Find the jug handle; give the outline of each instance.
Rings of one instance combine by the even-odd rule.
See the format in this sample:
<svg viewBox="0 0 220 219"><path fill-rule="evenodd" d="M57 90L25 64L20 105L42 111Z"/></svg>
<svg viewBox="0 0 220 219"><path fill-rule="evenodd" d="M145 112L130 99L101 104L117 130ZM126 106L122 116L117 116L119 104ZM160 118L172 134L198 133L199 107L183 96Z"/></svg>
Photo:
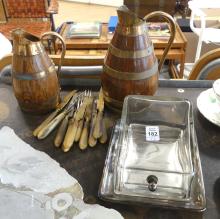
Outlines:
<svg viewBox="0 0 220 219"><path fill-rule="evenodd" d="M164 51L161 59L160 60L158 67L158 71L160 72L162 67L165 60L165 58L174 40L176 32L176 25L174 20L172 16L167 13L160 11L154 11L156 12L152 12L148 14L144 17L144 19L146 22L150 19L154 17L161 16L169 23L171 30L171 35L169 39L168 44Z"/></svg>
<svg viewBox="0 0 220 219"><path fill-rule="evenodd" d="M51 31L48 32L44 32L46 33L42 34L40 39L41 41L45 38L43 37L50 36L54 36L60 40L62 45L61 57L59 63L57 73L58 79L60 84L60 80L61 76L60 75L62 63L64 59L66 51L66 45L62 36L59 34L55 32Z"/></svg>

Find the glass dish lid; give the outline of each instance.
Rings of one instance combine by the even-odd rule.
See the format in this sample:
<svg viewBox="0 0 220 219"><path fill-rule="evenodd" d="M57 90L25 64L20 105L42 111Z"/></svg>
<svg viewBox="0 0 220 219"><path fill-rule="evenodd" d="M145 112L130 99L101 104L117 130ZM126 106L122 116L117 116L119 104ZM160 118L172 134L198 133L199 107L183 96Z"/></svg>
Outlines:
<svg viewBox="0 0 220 219"><path fill-rule="evenodd" d="M119 150L115 168L116 168L114 179L114 192L117 194L130 195L143 197L147 196L153 198L166 199L184 201L190 198L189 193L190 184L194 175L191 157L191 152L189 139L190 133L190 122L189 118L190 104L187 100L177 100L157 99L144 96L129 96L125 98L122 114L121 127L123 131L119 139Z"/></svg>
<svg viewBox="0 0 220 219"><path fill-rule="evenodd" d="M99 191L99 197L105 200L129 203L145 203L153 205L170 207L175 208L185 208L198 211L204 211L206 205L204 184L203 179L196 135L194 127L194 123L191 103L184 99L169 97L158 97L138 96L135 95L126 97L123 107L122 117L113 130Z"/></svg>

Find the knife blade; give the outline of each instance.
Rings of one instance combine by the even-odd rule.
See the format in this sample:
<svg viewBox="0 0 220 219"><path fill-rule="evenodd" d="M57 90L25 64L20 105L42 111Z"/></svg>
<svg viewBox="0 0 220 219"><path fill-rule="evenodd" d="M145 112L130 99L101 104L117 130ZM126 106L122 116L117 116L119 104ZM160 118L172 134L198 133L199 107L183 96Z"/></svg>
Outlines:
<svg viewBox="0 0 220 219"><path fill-rule="evenodd" d="M49 115L33 132L33 135L36 137L42 128L44 127L55 118L58 113L68 104L72 97L76 94L77 90L72 90L74 91L69 92L64 98L62 102L57 106L56 110Z"/></svg>
<svg viewBox="0 0 220 219"><path fill-rule="evenodd" d="M58 125L64 118L72 109L74 107L76 102L81 95L82 97L82 93L75 95L74 96L71 100L66 108L52 120L42 128L39 132L37 136L38 139L43 139L49 135Z"/></svg>

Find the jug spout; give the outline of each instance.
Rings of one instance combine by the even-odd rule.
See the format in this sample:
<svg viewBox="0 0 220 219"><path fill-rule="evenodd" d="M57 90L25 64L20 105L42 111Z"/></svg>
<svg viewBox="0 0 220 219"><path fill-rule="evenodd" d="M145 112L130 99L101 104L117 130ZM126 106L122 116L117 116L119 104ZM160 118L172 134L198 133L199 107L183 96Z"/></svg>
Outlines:
<svg viewBox="0 0 220 219"><path fill-rule="evenodd" d="M123 26L130 26L137 25L144 22L143 21L143 20L136 15L136 14L131 11L124 5L123 5L117 9L117 11L119 23L120 24Z"/></svg>
<svg viewBox="0 0 220 219"><path fill-rule="evenodd" d="M23 30L24 29L16 28L18 29L13 30L11 34L13 39L13 43L27 44L35 42L39 42L40 40L39 38Z"/></svg>
<svg viewBox="0 0 220 219"><path fill-rule="evenodd" d="M36 52L37 54L39 50L44 50L39 38L29 33L22 29L19 28L12 31L13 47L13 53L19 55L26 55L24 56L30 55L34 55Z"/></svg>

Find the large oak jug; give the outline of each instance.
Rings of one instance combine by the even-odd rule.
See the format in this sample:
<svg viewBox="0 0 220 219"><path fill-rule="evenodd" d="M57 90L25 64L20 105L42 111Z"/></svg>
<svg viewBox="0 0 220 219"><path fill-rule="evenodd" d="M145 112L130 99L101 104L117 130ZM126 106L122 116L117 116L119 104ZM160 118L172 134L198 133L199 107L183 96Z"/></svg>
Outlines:
<svg viewBox="0 0 220 219"><path fill-rule="evenodd" d="M59 102L60 98L60 90L59 79L53 61L51 60L46 52L42 42L41 41L42 39L51 35L54 37L58 37L61 41L63 50L61 56L60 64L58 68L58 73L59 75L62 60L65 54L65 45L63 39L57 33L51 32L44 33L41 39L21 29L17 29L12 32L13 42L13 48L12 71L12 81L13 85L14 93L20 106L23 111L34 113L44 113L49 111L55 108Z"/></svg>
<svg viewBox="0 0 220 219"><path fill-rule="evenodd" d="M115 108L121 108L123 103L124 97L131 94L152 95L156 92L158 85L158 73L161 69L165 58L174 39L176 30L175 23L172 17L167 13L156 11L149 14L143 19L139 18L125 6L121 6L117 11L119 21L109 47L104 62L103 71L101 78L105 102L108 106ZM171 35L166 48L160 60L159 65L155 56L154 50L152 42L147 33L146 22L154 16L162 16L169 23Z"/></svg>

